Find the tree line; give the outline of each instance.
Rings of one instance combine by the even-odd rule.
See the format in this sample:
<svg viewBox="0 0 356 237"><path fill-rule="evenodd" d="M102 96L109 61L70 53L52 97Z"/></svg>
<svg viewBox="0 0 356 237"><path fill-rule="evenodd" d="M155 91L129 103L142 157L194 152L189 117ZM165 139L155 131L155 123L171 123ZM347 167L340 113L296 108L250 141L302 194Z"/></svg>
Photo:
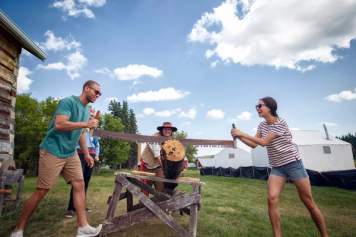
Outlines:
<svg viewBox="0 0 356 237"><path fill-rule="evenodd" d="M354 160L356 160L356 133L354 134L348 133L347 135L343 135L339 137L336 137L339 139L347 142L351 144L352 148L352 152Z"/></svg>

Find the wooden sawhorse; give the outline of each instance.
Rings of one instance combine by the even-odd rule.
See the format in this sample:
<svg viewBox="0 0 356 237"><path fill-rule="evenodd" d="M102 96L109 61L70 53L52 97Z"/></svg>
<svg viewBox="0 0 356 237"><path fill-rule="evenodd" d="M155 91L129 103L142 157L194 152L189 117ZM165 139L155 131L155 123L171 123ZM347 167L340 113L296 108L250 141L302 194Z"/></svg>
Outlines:
<svg viewBox="0 0 356 237"><path fill-rule="evenodd" d="M199 179L184 177L180 177L174 180L161 178L160 177L139 175L125 172L119 172L116 177L113 195L108 198L108 209L106 218L100 236L119 231L138 223L140 223L153 217L157 217L175 231L178 236L183 237L196 237L198 214L198 207L200 207L201 193L201 186L202 184ZM171 196L167 194L158 192L153 188L142 181L143 180L148 180L165 182L183 184L188 184L192 186L192 193L177 192ZM172 212L188 208L190 216L190 222L188 231L185 229L175 221L171 214ZM119 200L127 198L127 213L123 214L119 216L115 216L116 208ZM133 205L133 195L139 200L139 204ZM143 193L146 191L151 194L151 198ZM126 188L126 192L122 192L122 188Z"/></svg>
<svg viewBox="0 0 356 237"><path fill-rule="evenodd" d="M16 170L6 170L1 173L0 178L0 216L2 215L2 211L4 207L7 203L15 203L13 211L14 210L19 206L22 193L23 189L24 181L23 169L18 169ZM12 189L5 189L7 188L5 187L9 185L17 185L16 197L15 198L11 198Z"/></svg>

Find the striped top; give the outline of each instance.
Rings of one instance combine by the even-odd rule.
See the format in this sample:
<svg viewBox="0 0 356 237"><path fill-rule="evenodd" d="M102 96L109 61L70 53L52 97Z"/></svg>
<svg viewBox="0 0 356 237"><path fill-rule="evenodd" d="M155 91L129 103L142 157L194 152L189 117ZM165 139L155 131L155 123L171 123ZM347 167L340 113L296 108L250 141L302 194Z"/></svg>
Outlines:
<svg viewBox="0 0 356 237"><path fill-rule="evenodd" d="M271 141L271 143L267 145L267 153L269 158L269 162L272 167L276 167L281 166L287 164L296 160L300 160L299 151L298 153L297 147L292 140L292 135L285 120L280 117L277 122L273 124L269 125L266 121L261 122L258 127L257 132L262 138L266 138L269 133L273 133L277 135L277 137Z"/></svg>

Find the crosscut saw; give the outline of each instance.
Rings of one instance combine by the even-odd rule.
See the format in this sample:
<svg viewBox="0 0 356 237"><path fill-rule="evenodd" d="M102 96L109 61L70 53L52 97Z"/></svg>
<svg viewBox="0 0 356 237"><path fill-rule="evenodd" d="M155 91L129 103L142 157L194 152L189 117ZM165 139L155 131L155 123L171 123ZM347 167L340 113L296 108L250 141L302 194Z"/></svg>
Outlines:
<svg viewBox="0 0 356 237"><path fill-rule="evenodd" d="M94 135L103 138L108 139L119 140L138 143L160 144L167 140L171 139L173 138L168 138L160 136L150 136L146 135L134 134L119 132L115 132L96 129L94 131ZM190 145L204 147L226 147L235 148L235 144L233 140L220 140L198 139L178 139L184 146Z"/></svg>

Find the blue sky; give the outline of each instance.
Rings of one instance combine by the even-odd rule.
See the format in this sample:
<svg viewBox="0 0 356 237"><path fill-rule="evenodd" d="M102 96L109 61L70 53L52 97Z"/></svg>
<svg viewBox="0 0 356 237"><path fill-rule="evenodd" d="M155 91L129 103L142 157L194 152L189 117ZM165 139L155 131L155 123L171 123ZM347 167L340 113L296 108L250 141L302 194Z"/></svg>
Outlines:
<svg viewBox="0 0 356 237"><path fill-rule="evenodd" d="M110 99L127 100L138 116L139 131L143 134L155 133L155 127L165 121L172 121L178 128L188 132L190 138L230 139L229 131L233 121L244 131L253 134L260 120L253 108L259 98L266 96L275 97L279 104L279 114L288 121L290 128L322 130L322 123L327 123L331 134L336 135L356 132L355 116L356 108L356 1L294 1L290 0L272 1L209 1L173 0L169 1L147 0L105 0L27 1L1 0L0 8L9 16L36 42L48 53L47 59L42 62L33 56L22 53L18 92L25 92L40 100L50 96L61 98L80 93L83 82L89 79L97 80L102 86L103 95L94 106L101 111L106 111Z"/></svg>

